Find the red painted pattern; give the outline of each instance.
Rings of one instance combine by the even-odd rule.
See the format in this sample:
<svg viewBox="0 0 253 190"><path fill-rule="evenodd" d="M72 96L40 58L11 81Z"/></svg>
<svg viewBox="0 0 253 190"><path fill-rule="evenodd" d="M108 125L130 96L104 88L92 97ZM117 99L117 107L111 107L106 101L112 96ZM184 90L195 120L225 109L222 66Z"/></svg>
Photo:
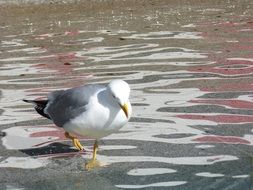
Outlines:
<svg viewBox="0 0 253 190"><path fill-rule="evenodd" d="M75 60L77 58L76 53L70 52L65 52L67 53L62 53L52 54L45 56L40 57L40 60L43 61L50 61L54 60L55 61L66 62Z"/></svg>
<svg viewBox="0 0 253 190"><path fill-rule="evenodd" d="M242 82L238 83L237 80L235 83L232 79L230 82L231 83L221 84L217 82L215 85L216 86L207 86L199 89L202 91L220 92L231 91L240 91L238 92L245 91L253 91L253 85L252 83L248 83ZM207 82L208 84L208 79Z"/></svg>
<svg viewBox="0 0 253 190"><path fill-rule="evenodd" d="M79 30L75 30L77 31L66 31L64 34L64 35L69 36L75 36L79 34L80 33Z"/></svg>
<svg viewBox="0 0 253 190"><path fill-rule="evenodd" d="M252 45L248 45L237 43L231 43L233 44L229 44L228 48L234 51L243 50L249 51L250 49L252 51L253 50L253 46ZM246 41L244 42L250 42L248 41L244 40Z"/></svg>
<svg viewBox="0 0 253 190"><path fill-rule="evenodd" d="M71 140L65 137L65 131L61 128L57 127L53 125L51 126L45 126L48 128L49 127L54 129L54 131L50 130L46 131L44 130L40 132L35 132L30 134L29 136L30 138L47 137L56 137L57 139L52 140L48 140L44 142L35 145L32 147L37 147L46 146L55 142L59 142L67 141L65 140L71 141ZM81 140L86 140L91 138L80 136L75 134L74 136ZM46 127L44 126L38 126L35 128L41 128Z"/></svg>
<svg viewBox="0 0 253 190"><path fill-rule="evenodd" d="M251 60L245 60L242 58L236 58L238 59L225 60L225 65L239 65L237 64L242 65L244 65L253 66L253 58L251 62Z"/></svg>
<svg viewBox="0 0 253 190"><path fill-rule="evenodd" d="M38 64L33 66L36 67L40 69L47 70L53 70L59 72L56 74L63 73L68 73L72 72L72 66L70 65L55 63L56 64L52 63L47 63L49 64Z"/></svg>
<svg viewBox="0 0 253 190"><path fill-rule="evenodd" d="M62 128L57 128L53 126L50 126L50 128L56 129L53 131L50 130L48 131L37 132L30 134L30 137L56 137L60 140L62 140L66 139L64 134L64 130L60 129ZM43 126L38 126L40 127L36 127L39 128L43 128ZM48 125L47 128L49 127Z"/></svg>
<svg viewBox="0 0 253 190"><path fill-rule="evenodd" d="M65 132L66 131L62 129L62 128L54 126L55 125L50 126L44 126L44 127L47 127L55 129L53 131L51 130L47 131L35 132L31 134L30 133L30 137L57 137L58 140L65 140L67 139L64 134ZM87 138L82 136L76 135L75 135L77 138L82 139L89 139ZM35 127L38 128L43 128L43 127L43 126L37 126L39 127Z"/></svg>
<svg viewBox="0 0 253 190"><path fill-rule="evenodd" d="M63 33L47 33L35 36L35 39L38 40L43 40L54 37L63 36L74 36L79 35L80 31L79 30L76 30L72 31L66 31Z"/></svg>

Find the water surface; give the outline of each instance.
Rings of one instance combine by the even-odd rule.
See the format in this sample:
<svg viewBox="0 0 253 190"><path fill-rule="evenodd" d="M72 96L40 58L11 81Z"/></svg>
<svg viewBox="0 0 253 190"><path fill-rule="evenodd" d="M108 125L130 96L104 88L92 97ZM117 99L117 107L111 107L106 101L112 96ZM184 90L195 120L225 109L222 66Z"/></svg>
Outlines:
<svg viewBox="0 0 253 190"><path fill-rule="evenodd" d="M161 189L251 189L253 129L252 76L253 70L252 39L253 22L251 1L197 2L168 2L158 1L153 3L144 1L133 6L131 2L108 2L95 3L69 4L11 6L2 4L0 14L2 21L0 25L1 37L0 50L1 122L0 189ZM44 97L48 93L57 89L64 89L89 83L106 83L115 78L125 79L131 86L131 101L133 105L133 115L130 122L118 132L101 140L98 158L106 167L89 172L84 170L84 164L91 156L93 140L86 137L82 138L82 142L86 148L87 152L79 153L72 147L71 142L64 137L64 132L49 121L37 115L30 106L22 102L23 98L33 98Z"/></svg>

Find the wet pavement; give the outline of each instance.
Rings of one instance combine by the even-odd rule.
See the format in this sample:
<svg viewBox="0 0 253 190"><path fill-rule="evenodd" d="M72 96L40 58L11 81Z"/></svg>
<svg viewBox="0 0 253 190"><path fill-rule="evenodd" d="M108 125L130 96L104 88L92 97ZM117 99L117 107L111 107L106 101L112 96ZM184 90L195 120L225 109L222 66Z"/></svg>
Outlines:
<svg viewBox="0 0 253 190"><path fill-rule="evenodd" d="M144 189L208 190L215 189L243 190L252 189L253 101L252 93L253 89L253 4L250 0L238 1L166 1L98 1L60 4L58 3L29 5L31 4L13 5L5 4L0 6L0 85L1 89L0 126L1 135L0 156L0 189L8 190L21 189ZM65 138L62 130L56 127L49 121L37 115L31 106L21 102L23 98L36 98L45 96L49 92L58 89L63 89L89 83L105 83L116 78L125 79L131 86L131 100L133 107L133 115L130 122L118 132L101 140L98 158L105 166L87 173L83 167L85 162L90 158L93 140L83 136L82 141L87 151L80 153L73 148L71 142Z"/></svg>

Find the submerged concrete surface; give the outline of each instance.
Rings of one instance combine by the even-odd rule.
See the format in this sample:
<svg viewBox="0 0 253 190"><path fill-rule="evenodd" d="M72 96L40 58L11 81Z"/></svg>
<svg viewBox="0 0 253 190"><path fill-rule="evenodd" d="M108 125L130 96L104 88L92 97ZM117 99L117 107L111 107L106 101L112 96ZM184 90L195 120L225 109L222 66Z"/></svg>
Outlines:
<svg viewBox="0 0 253 190"><path fill-rule="evenodd" d="M87 1L59 3L51 3L20 1L6 2L0 6L0 86L1 90L0 133L1 142L0 149L0 189L157 189L235 189L252 189L252 146L253 142L252 91L252 74L253 4L250 0L240 1L140 1L128 0L126 1ZM92 139L83 136L82 142L88 151L79 154L64 136L62 130L54 126L50 121L38 116L31 106L21 102L23 98L45 97L47 93L56 89L63 89L89 83L106 83L114 78L125 79L132 87L131 99L133 106L133 118L119 133L111 135L101 140L98 159L106 166L89 172L85 171L84 164L91 156Z"/></svg>

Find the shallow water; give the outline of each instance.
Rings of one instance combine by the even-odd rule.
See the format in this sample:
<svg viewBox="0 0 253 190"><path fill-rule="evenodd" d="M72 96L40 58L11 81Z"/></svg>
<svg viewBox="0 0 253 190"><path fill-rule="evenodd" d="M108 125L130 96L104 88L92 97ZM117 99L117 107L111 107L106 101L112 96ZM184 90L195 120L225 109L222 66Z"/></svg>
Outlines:
<svg viewBox="0 0 253 190"><path fill-rule="evenodd" d="M252 104L252 75L253 71L252 38L253 23L252 12L252 1L218 2L173 2L169 5L161 1L140 3L136 5L116 1L114 5L111 1L87 4L47 5L1 6L0 16L5 19L1 22L0 65L1 106L3 112L0 118L2 135L0 159L0 189L147 189L251 189L253 129ZM89 172L84 170L83 165L91 156L91 148L93 140L83 137L82 142L88 151L79 154L64 136L63 131L36 114L31 106L21 102L23 98L36 98L45 96L50 91L77 86L88 83L106 83L114 78L125 79L131 86L131 101L133 105L133 115L131 121L116 134L112 134L102 140L98 157L105 167Z"/></svg>

